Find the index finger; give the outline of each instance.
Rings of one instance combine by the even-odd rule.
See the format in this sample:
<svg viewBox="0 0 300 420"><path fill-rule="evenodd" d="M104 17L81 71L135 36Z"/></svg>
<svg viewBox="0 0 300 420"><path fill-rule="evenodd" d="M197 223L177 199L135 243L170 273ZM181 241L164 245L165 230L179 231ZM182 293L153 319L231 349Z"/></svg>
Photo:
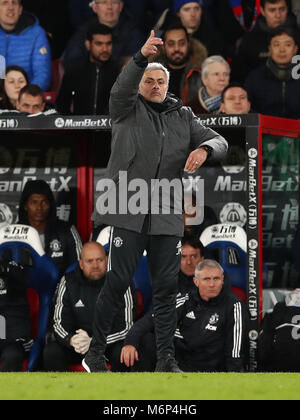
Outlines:
<svg viewBox="0 0 300 420"><path fill-rule="evenodd" d="M163 43L162 39L158 36L155 35L155 31L153 30L151 30L150 35L148 39L149 40L153 43L158 45L163 44Z"/></svg>

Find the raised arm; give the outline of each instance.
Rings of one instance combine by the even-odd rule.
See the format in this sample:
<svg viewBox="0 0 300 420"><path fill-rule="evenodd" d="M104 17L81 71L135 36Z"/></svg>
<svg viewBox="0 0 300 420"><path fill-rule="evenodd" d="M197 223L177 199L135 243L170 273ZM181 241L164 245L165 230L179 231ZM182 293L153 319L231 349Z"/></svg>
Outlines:
<svg viewBox="0 0 300 420"><path fill-rule="evenodd" d="M158 45L163 45L163 41L161 39L154 36L154 31L151 31L151 34L141 49L127 64L123 69L112 88L109 103L109 110L111 118L116 122L126 117L133 108L135 106L138 95L139 85L148 62L148 57L156 53Z"/></svg>

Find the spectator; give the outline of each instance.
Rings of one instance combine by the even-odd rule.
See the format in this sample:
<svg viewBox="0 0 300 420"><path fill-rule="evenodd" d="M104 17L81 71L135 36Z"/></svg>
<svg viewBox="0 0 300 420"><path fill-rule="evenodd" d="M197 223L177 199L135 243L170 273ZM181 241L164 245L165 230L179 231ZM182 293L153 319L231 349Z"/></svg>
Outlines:
<svg viewBox="0 0 300 420"><path fill-rule="evenodd" d="M56 105L57 109L63 114L91 115L98 114L108 115L108 106L110 91L119 73L119 69L116 63L111 60L113 47L112 40L112 29L99 23L95 23L89 28L85 44L90 57L78 59L76 63L65 72Z"/></svg>
<svg viewBox="0 0 300 420"><path fill-rule="evenodd" d="M250 101L255 112L278 117L300 119L299 99L300 89L300 80L293 79L292 74L292 57L296 54L298 47L296 43L296 38L293 29L281 27L274 30L270 38L269 48L271 56L268 59L266 64L252 71L247 78L245 85Z"/></svg>
<svg viewBox="0 0 300 420"><path fill-rule="evenodd" d="M1 79L1 88L2 92L0 94L1 99L0 104L0 109L7 110L11 110L16 109L16 106L20 91L25 85L29 84L29 80L27 74L24 69L18 66L7 66L5 73L5 79Z"/></svg>
<svg viewBox="0 0 300 420"><path fill-rule="evenodd" d="M88 52L85 46L85 42L88 29L91 23L100 23L112 28L113 40L114 50L113 48L112 58L122 65L141 47L144 41L145 37L137 26L134 20L123 9L124 4L122 0L94 0L92 3L92 8L96 16L81 25L69 41L63 56L64 63L66 67L73 64L74 60L86 58L88 57Z"/></svg>
<svg viewBox="0 0 300 420"><path fill-rule="evenodd" d="M74 269L66 274L61 280L58 290L54 314L54 321L53 325L55 340L47 344L44 350L44 368L48 371L67 371L69 364L79 364L88 350L92 334L93 314L97 298L103 286L107 269L107 258L104 247L96 242L88 242L83 246L79 263ZM107 337L108 343L106 356L111 366L112 371L124 370L124 366L120 365L120 354L124 338L133 323L136 300L134 285L125 292L123 303L113 322L111 334Z"/></svg>
<svg viewBox="0 0 300 420"><path fill-rule="evenodd" d="M217 113L220 111L221 101L221 95L226 86L229 84L230 74L230 67L227 61L222 56L210 56L202 63L202 82L203 86L198 90L198 97L194 100L186 103L191 107L196 114Z"/></svg>
<svg viewBox="0 0 300 420"><path fill-rule="evenodd" d="M207 19L207 15L203 13L203 0L194 1L184 0L174 0L174 11L177 15L182 25L186 27L188 33L194 38L200 41L207 49L209 55L223 55L224 51L224 44L221 36L216 26L214 26L212 21Z"/></svg>
<svg viewBox="0 0 300 420"><path fill-rule="evenodd" d="M34 84L28 84L20 90L18 99L16 105L16 109L20 112L28 114L38 114L43 113L43 115L50 115L58 112L54 108L52 103L49 103L45 101L43 92L39 86Z"/></svg>
<svg viewBox="0 0 300 420"><path fill-rule="evenodd" d="M252 31L261 12L260 0L217 0L214 8L217 24L220 31L225 42L226 53L226 57L234 58L243 36Z"/></svg>
<svg viewBox="0 0 300 420"><path fill-rule="evenodd" d="M27 72L30 82L39 85L45 92L49 88L51 80L51 58L50 49L46 34L43 28L39 25L38 20L35 16L22 10L21 0L0 0L0 54L5 57L7 66L12 65L19 65Z"/></svg>
<svg viewBox="0 0 300 420"><path fill-rule="evenodd" d="M93 17L94 13L90 5L91 5L91 0L69 0L67 5L68 9L68 14L70 23L73 29L76 29L89 19Z"/></svg>
<svg viewBox="0 0 300 420"><path fill-rule="evenodd" d="M19 203L19 223L29 225L35 228L38 232L46 253L54 262L57 266L61 278L68 267L78 261L82 245L80 237L75 227L70 225L66 222L58 220L56 216L56 206L53 194L48 184L43 180L29 180L25 185Z"/></svg>
<svg viewBox="0 0 300 420"><path fill-rule="evenodd" d="M22 3L25 10L35 15L38 19L41 27L46 31L51 50L52 59L58 59L62 54L67 42L71 35L71 30L72 30L68 14L68 1L54 0L22 0Z"/></svg>
<svg viewBox="0 0 300 420"><path fill-rule="evenodd" d="M207 56L206 48L198 41L189 37L185 28L181 25L176 24L166 29L163 37L164 41L164 45L159 54L153 57L151 60L160 62L165 66L166 66L170 73L169 92L174 94L183 100L183 103L193 100L198 95L198 91L201 85L201 65Z"/></svg>
<svg viewBox="0 0 300 420"><path fill-rule="evenodd" d="M252 70L266 63L267 60L270 54L269 49L269 38L271 33L277 28L282 25L292 27L294 28L298 44L298 38L300 38L295 16L288 12L288 5L287 0L261 0L261 14L258 18L254 28L251 32L245 34L240 45L236 58L232 61L232 81L238 82L243 84L246 78Z"/></svg>
<svg viewBox="0 0 300 420"><path fill-rule="evenodd" d="M195 269L198 263L204 259L204 247L200 240L193 236L184 236L182 240L181 255L181 263L179 275L178 280L178 291L183 297L187 293L195 289L193 278L195 273Z"/></svg>
<svg viewBox="0 0 300 420"><path fill-rule="evenodd" d="M28 282L27 274L23 266L16 264L12 259L11 255L3 254L0 263L0 314L1 318L0 333L0 352L1 372L23 371L22 365L33 343L31 332L29 304L27 300L26 293Z"/></svg>
<svg viewBox="0 0 300 420"><path fill-rule="evenodd" d="M146 28L147 32L151 30L156 22L164 11L167 9L170 10L172 9L173 0L124 0L125 6L134 15L142 30Z"/></svg>
<svg viewBox="0 0 300 420"><path fill-rule="evenodd" d="M196 266L194 281L196 288L189 293L186 300L180 299L177 306L177 329L175 335L175 342L176 356L180 368L187 372L218 372L229 371L240 372L244 371L246 363L245 354L247 340L248 318L246 305L228 290L223 287L224 277L222 268L215 260L203 260ZM121 361L128 367L134 366L136 359L140 360L147 356L147 348L144 354L140 352L140 341L144 335L154 330L153 314L150 312L135 323L127 335L121 355Z"/></svg>
<svg viewBox="0 0 300 420"><path fill-rule="evenodd" d="M271 313L267 313L262 321L260 334L258 340L258 367L260 371L285 372L300 372L299 350L300 350L299 320L300 312L300 289L296 289L288 294L283 302L278 302Z"/></svg>
<svg viewBox="0 0 300 420"><path fill-rule="evenodd" d="M246 90L240 84L236 83L232 83L227 86L223 91L221 97L221 103L220 112L227 114L248 114L251 108L251 104L248 99L248 94Z"/></svg>

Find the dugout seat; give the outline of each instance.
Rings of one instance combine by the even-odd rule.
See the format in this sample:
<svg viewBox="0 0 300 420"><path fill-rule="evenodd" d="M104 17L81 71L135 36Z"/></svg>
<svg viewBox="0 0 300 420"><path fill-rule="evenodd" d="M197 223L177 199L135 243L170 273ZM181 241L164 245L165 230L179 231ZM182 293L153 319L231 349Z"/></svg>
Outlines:
<svg viewBox="0 0 300 420"><path fill-rule="evenodd" d="M34 228L26 225L16 224L0 227L0 258L4 252L9 251L12 260L26 267L29 277L29 286L27 290L27 296L30 307L30 312L32 331L34 342L28 357L26 370L30 372L36 369L39 356L44 345L48 322L50 306L56 287L59 281L59 273L57 268L53 261L44 252L38 233Z"/></svg>
<svg viewBox="0 0 300 420"><path fill-rule="evenodd" d="M246 301L247 281L247 235L243 228L237 225L231 224L216 224L208 227L203 231L199 238L209 254L209 258L214 259L219 262L230 281L233 293L237 295L241 300Z"/></svg>

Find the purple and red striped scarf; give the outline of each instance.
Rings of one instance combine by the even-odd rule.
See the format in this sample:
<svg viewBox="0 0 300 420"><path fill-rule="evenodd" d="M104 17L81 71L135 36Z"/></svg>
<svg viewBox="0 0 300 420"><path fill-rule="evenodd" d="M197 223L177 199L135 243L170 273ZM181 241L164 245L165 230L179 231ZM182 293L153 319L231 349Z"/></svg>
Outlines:
<svg viewBox="0 0 300 420"><path fill-rule="evenodd" d="M241 0L229 0L232 9L236 19L238 20L241 26L245 29L250 31L252 30L261 11L260 0L256 0L256 2L253 20L250 29L246 28L245 23Z"/></svg>

